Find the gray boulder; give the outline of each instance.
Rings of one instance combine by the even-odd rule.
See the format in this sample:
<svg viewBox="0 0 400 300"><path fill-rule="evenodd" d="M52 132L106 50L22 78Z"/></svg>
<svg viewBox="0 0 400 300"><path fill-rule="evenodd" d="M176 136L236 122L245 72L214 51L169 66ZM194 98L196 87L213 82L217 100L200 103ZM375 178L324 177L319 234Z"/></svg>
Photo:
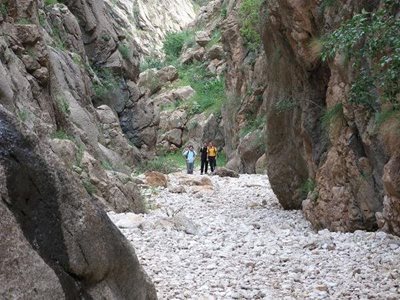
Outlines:
<svg viewBox="0 0 400 300"><path fill-rule="evenodd" d="M208 32L204 31L198 31L195 36L195 40L198 45L202 47L206 46L211 39L210 34Z"/></svg>
<svg viewBox="0 0 400 300"><path fill-rule="evenodd" d="M222 46L220 45L214 45L208 50L206 55L208 60L215 60L213 59L222 60L224 57L225 53Z"/></svg>

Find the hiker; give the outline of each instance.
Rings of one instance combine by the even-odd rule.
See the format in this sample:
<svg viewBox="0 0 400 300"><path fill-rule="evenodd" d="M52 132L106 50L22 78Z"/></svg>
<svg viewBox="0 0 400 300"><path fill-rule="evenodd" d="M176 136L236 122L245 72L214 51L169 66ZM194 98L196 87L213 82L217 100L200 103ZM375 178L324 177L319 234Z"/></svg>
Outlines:
<svg viewBox="0 0 400 300"><path fill-rule="evenodd" d="M211 171L213 174L216 168L216 163L217 149L212 142L210 142L208 148L207 152L208 156L208 159L210 166Z"/></svg>
<svg viewBox="0 0 400 300"><path fill-rule="evenodd" d="M201 175L203 175L203 170L207 175L208 167L208 150L207 143L204 143L203 147L201 149L200 147L201 164Z"/></svg>
<svg viewBox="0 0 400 300"><path fill-rule="evenodd" d="M184 150L183 155L185 156L187 165L187 174L193 174L194 164L195 158L197 154L196 153L194 150L192 145L188 145L190 146Z"/></svg>

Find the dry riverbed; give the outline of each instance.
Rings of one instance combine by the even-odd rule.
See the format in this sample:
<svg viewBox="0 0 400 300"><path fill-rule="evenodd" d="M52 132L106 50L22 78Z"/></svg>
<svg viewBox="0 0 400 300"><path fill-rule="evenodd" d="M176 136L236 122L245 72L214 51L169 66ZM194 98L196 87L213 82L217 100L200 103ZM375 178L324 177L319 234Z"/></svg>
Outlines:
<svg viewBox="0 0 400 300"><path fill-rule="evenodd" d="M300 211L283 211L270 187L266 175L242 175L238 178L222 178L217 176L176 174L169 175L168 188L146 189L150 209L147 215L119 214L108 214L134 246L141 263L156 285L159 299L400 299L400 238L380 232L335 233L324 230L315 233Z"/></svg>

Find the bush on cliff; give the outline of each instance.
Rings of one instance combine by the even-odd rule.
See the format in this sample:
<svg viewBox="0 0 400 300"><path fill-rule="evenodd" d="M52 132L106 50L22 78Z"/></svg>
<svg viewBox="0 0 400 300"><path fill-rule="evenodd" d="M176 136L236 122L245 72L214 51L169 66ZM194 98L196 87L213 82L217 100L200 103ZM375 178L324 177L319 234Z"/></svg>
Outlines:
<svg viewBox="0 0 400 300"><path fill-rule="evenodd" d="M223 78L219 78L207 71L204 65L196 63L191 65L179 67L180 80L179 85L189 85L197 92L191 100L191 113L195 114L204 112L205 111L212 113L220 112L222 105L226 100L224 80Z"/></svg>
<svg viewBox="0 0 400 300"><path fill-rule="evenodd" d="M249 49L254 51L259 48L261 44L261 40L259 28L260 20L260 14L261 6L264 0L243 0L241 4L240 3L239 14L241 25L240 32L244 39L246 45Z"/></svg>
<svg viewBox="0 0 400 300"><path fill-rule="evenodd" d="M166 36L163 45L163 49L165 53L167 61L168 60L175 60L179 57L182 52L183 48L186 44L190 44L195 41L194 40L194 34L192 31L186 30L187 31L175 32L169 32Z"/></svg>
<svg viewBox="0 0 400 300"><path fill-rule="evenodd" d="M400 2L393 0L385 0L381 6L375 11L370 12L363 10L359 13L354 15L350 20L344 22L338 29L324 36L322 40L322 59L325 61L333 58L338 52L348 58L347 59L353 63L352 67L355 72L355 78L351 86L349 102L356 104L365 106L375 111L380 111L382 102L391 110L400 110L399 96L400 92L399 76L400 72L400 37L399 32L400 24L400 20L397 15L400 8Z"/></svg>

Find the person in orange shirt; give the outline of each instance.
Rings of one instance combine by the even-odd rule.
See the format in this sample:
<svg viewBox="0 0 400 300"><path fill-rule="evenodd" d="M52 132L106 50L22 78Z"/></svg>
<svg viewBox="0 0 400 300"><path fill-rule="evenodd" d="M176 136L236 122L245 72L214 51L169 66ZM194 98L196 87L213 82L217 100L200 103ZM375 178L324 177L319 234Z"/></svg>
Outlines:
<svg viewBox="0 0 400 300"><path fill-rule="evenodd" d="M207 147L207 152L208 160L212 174L215 171L216 167L216 166L217 149L212 142L210 142L208 148Z"/></svg>

